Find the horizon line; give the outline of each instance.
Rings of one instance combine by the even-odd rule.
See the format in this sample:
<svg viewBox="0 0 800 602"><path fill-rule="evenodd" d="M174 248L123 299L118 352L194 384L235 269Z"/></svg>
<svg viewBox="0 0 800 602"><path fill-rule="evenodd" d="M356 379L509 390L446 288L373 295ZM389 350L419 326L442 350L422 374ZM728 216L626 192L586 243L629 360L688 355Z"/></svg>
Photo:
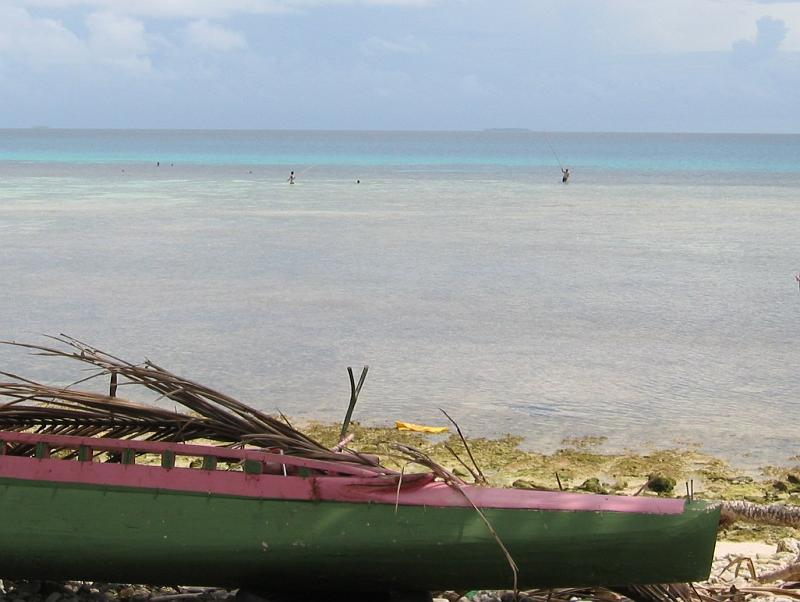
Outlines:
<svg viewBox="0 0 800 602"><path fill-rule="evenodd" d="M361 129L326 128L277 128L191 127L83 127L35 125L31 126L0 126L0 131L108 131L131 132L156 132L160 131L187 132L217 131L224 132L274 132L361 133L498 133L569 134L682 135L784 136L799 136L800 132L742 131L698 131L636 130L551 130L520 127L497 127L466 129L376 129L369 128Z"/></svg>

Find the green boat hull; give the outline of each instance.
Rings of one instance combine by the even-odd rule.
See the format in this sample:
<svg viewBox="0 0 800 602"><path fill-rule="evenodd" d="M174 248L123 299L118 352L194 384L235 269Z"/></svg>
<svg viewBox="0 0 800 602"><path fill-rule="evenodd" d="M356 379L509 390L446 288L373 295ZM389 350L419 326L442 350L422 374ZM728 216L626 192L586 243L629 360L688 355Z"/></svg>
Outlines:
<svg viewBox="0 0 800 602"><path fill-rule="evenodd" d="M387 504L275 500L157 490L0 479L0 578L95 580L136 583L208 585L268 589L385 590L433 590L483 588L511 588L514 580L507 559L479 514L473 508L402 506ZM520 588L639 584L705 580L713 557L719 510L696 500L681 514L493 509L483 511L519 567Z"/></svg>

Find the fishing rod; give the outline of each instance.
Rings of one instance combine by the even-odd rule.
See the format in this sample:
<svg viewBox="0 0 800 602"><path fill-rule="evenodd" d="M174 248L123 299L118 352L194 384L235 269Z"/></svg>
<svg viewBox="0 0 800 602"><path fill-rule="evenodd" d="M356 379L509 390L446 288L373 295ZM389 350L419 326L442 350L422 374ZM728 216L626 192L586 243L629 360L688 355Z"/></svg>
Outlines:
<svg viewBox="0 0 800 602"><path fill-rule="evenodd" d="M544 137L547 144L556 159L557 162L561 170L563 171L564 169L563 165L560 160L558 156L550 142L546 132L543 132Z"/></svg>
<svg viewBox="0 0 800 602"><path fill-rule="evenodd" d="M315 167L315 165L311 165L298 172L297 173L296 175L294 171L291 171L290 175L288 179L288 180L290 184L294 184L296 178L302 175L314 167Z"/></svg>

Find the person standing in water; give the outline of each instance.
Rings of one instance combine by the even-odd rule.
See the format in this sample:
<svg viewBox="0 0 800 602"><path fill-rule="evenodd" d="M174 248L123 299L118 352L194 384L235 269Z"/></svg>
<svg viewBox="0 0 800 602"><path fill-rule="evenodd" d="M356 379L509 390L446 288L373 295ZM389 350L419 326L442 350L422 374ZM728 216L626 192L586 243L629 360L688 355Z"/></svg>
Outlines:
<svg viewBox="0 0 800 602"><path fill-rule="evenodd" d="M287 180L289 184L294 184L295 182L295 178L294 171L291 171L289 176Z"/></svg>
<svg viewBox="0 0 800 602"><path fill-rule="evenodd" d="M563 168L561 169L562 173L562 183L567 183L570 177L570 172L569 168Z"/></svg>

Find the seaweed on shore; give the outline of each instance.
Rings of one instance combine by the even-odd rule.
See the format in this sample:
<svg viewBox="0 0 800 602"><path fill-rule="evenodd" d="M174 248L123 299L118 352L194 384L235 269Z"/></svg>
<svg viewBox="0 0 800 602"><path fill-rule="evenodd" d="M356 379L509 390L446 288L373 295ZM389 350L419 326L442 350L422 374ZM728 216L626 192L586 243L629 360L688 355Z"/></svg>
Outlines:
<svg viewBox="0 0 800 602"><path fill-rule="evenodd" d="M694 450L664 450L646 453L605 454L597 450L605 440L601 437L564 440L564 447L549 455L521 450L522 438L509 435L500 439L468 438L457 436L430 438L424 435L352 423L349 429L356 441L350 450L341 440L340 425L309 424L299 431L285 417L275 418L206 386L177 375L148 360L137 365L64 335L50 337L64 348L6 342L44 356L68 359L92 366L93 374L65 387L52 386L0 371L10 380L0 383L0 397L9 401L0 406L0 429L64 435L169 441L209 440L221 445L247 445L280 450L296 456L369 465L391 472L403 469L408 462L424 466L459 489L465 467L473 478L502 486L628 493L649 488L649 494L681 495L679 483L696 480L703 485L700 495L709 499L730 500L734 496L742 502L726 505L733 522L738 518L772 520L772 527L759 527L758 538L767 539L764 529L780 529L781 536L800 525L800 510L785 505L799 502L800 482L795 471L770 469L768 482L741 475L721 461ZM715 600L710 590L701 594L689 586L654 586L624 590L565 590L529 593L530 599L572 599L621 600L621 594L635 600ZM120 387L140 386L185 408L184 414L132 401L116 396ZM109 379L108 395L74 389L80 383L99 378ZM453 450L466 448L475 472ZM782 508L746 502L783 501ZM657 493L655 482L672 484ZM20 447L9 452L30 454L32 450ZM735 522L725 528L735 529Z"/></svg>
<svg viewBox="0 0 800 602"><path fill-rule="evenodd" d="M0 384L0 397L9 401L0 407L0 428L69 435L172 441L208 440L223 445L248 445L276 449L300 456L375 465L377 456L388 471L401 470L409 458L398 456L398 445L414 447L455 476L470 476L454 458L454 449L460 454L466 444L485 478L492 485L557 490L561 489L586 490L586 482L596 482L595 489L632 494L656 476L676 483L674 495L683 495L683 484L692 481L700 498L800 505L800 469L768 467L762 481L737 471L722 460L704 454L693 448L605 454L601 449L606 438L599 436L564 439L562 448L550 454L523 450L521 437L509 435L495 439L475 437L462 440L458 435L432 436L385 427L371 427L353 421L348 429L354 438L349 447L340 446L341 424L310 423L296 429L285 416L273 417L209 387L177 375L151 361L134 364L65 335L50 337L58 347L12 342L5 342L43 356L66 359L90 365L91 374L65 387L48 385L2 371L9 380ZM183 413L118 397L117 392L133 386L142 387L185 408ZM85 381L107 378L108 395L76 389Z"/></svg>

